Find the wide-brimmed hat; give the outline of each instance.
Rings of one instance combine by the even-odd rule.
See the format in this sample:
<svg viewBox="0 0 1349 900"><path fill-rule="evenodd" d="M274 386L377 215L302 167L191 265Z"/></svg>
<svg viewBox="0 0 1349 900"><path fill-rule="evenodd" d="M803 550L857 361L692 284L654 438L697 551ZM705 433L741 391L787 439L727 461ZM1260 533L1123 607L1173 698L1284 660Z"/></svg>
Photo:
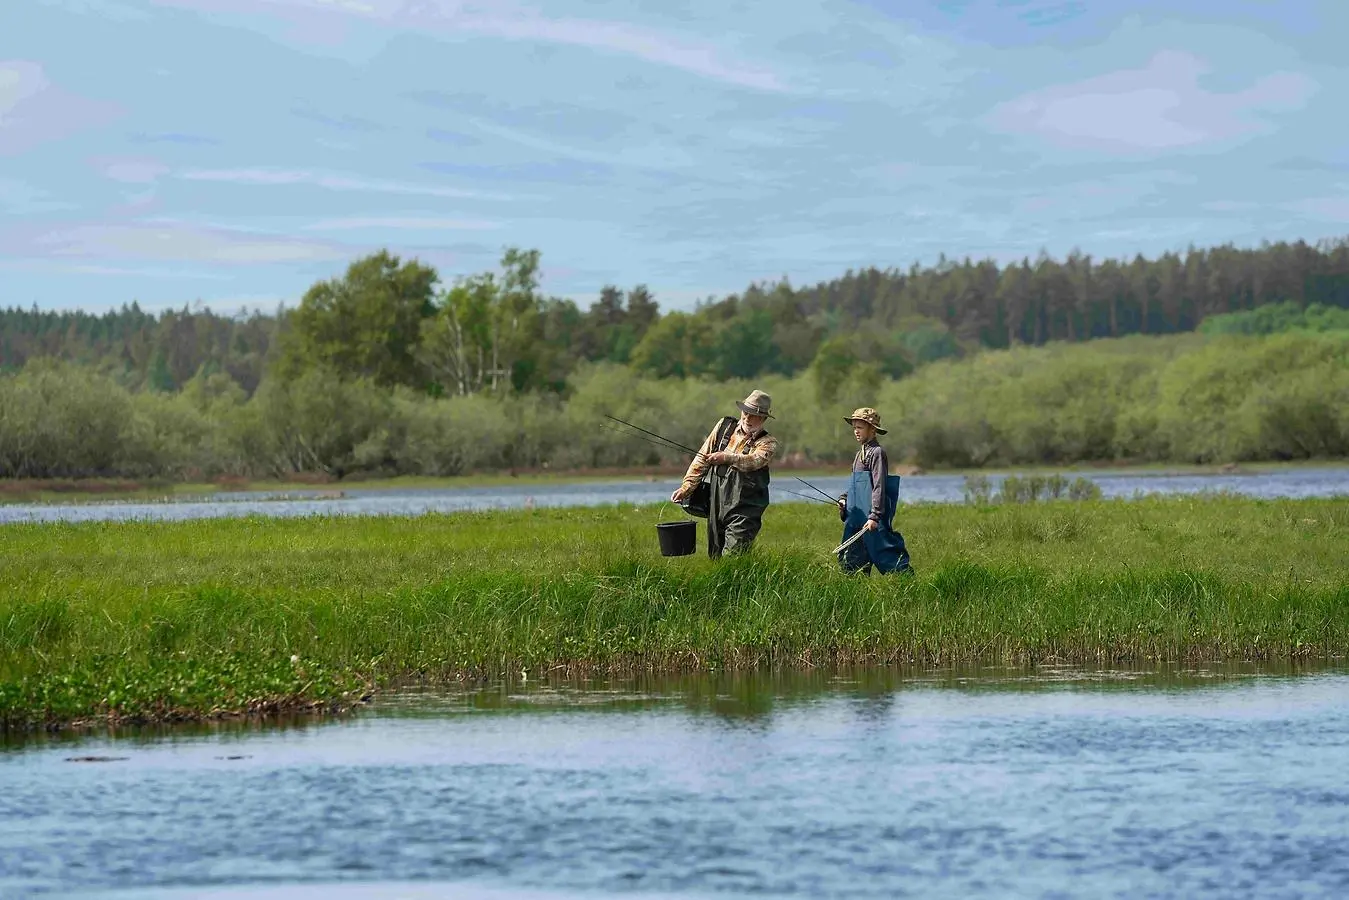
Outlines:
<svg viewBox="0 0 1349 900"><path fill-rule="evenodd" d="M852 414L844 419L850 424L856 421L861 421L873 427L878 434L884 435L888 433L886 430L880 427L881 420L879 412L873 408L863 407L855 410Z"/></svg>
<svg viewBox="0 0 1349 900"><path fill-rule="evenodd" d="M744 400L736 404L741 411L753 415L763 416L767 418L773 418L770 411L771 407L771 396L760 390L753 390Z"/></svg>

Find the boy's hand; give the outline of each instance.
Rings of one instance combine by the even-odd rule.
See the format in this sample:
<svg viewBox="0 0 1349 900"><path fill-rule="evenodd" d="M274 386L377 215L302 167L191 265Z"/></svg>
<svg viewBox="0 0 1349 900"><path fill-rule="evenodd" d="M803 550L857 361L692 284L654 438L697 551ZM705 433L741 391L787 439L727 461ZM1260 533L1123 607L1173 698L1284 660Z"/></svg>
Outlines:
<svg viewBox="0 0 1349 900"><path fill-rule="evenodd" d="M877 522L873 519L868 519L862 528L867 531L876 531L879 527Z"/></svg>

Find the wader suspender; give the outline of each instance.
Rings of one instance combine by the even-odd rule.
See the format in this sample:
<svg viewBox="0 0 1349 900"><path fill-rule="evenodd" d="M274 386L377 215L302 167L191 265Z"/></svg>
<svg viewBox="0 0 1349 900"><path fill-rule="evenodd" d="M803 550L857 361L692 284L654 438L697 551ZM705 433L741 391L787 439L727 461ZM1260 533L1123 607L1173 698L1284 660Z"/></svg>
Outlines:
<svg viewBox="0 0 1349 900"><path fill-rule="evenodd" d="M738 420L728 416L724 418L719 430L717 440L714 448L714 452L723 452L728 445L730 438L734 432L734 428L738 424Z"/></svg>
<svg viewBox="0 0 1349 900"><path fill-rule="evenodd" d="M723 452L728 445L735 428L739 423L738 419L729 416L724 418L715 447L715 452ZM755 444L762 438L768 435L767 430L761 430L758 434L752 437L745 446L746 451L752 450Z"/></svg>
<svg viewBox="0 0 1349 900"><path fill-rule="evenodd" d="M689 515L701 518L708 518L710 509L710 497L711 489L710 478L715 467L708 466L703 475L688 497L679 504ZM730 416L724 418L717 431L712 452L720 452L726 447L737 420Z"/></svg>

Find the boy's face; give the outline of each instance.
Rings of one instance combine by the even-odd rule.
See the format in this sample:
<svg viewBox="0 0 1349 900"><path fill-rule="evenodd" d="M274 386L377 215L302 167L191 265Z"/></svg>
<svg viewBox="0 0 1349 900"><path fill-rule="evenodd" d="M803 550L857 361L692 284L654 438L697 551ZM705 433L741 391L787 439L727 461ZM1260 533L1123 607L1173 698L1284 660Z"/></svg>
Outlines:
<svg viewBox="0 0 1349 900"><path fill-rule="evenodd" d="M862 443L866 443L876 436L876 431L874 427L867 423L860 420L853 420L853 433L857 442Z"/></svg>

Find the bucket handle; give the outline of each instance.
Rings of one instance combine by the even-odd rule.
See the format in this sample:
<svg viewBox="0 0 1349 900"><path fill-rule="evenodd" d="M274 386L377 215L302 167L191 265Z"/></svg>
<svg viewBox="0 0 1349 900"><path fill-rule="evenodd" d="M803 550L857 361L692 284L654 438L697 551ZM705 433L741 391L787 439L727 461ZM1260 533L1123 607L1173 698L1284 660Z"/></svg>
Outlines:
<svg viewBox="0 0 1349 900"><path fill-rule="evenodd" d="M665 507L674 507L681 510L683 509L671 501L667 496L661 504L657 508L656 512L657 524L660 524L663 520Z"/></svg>

